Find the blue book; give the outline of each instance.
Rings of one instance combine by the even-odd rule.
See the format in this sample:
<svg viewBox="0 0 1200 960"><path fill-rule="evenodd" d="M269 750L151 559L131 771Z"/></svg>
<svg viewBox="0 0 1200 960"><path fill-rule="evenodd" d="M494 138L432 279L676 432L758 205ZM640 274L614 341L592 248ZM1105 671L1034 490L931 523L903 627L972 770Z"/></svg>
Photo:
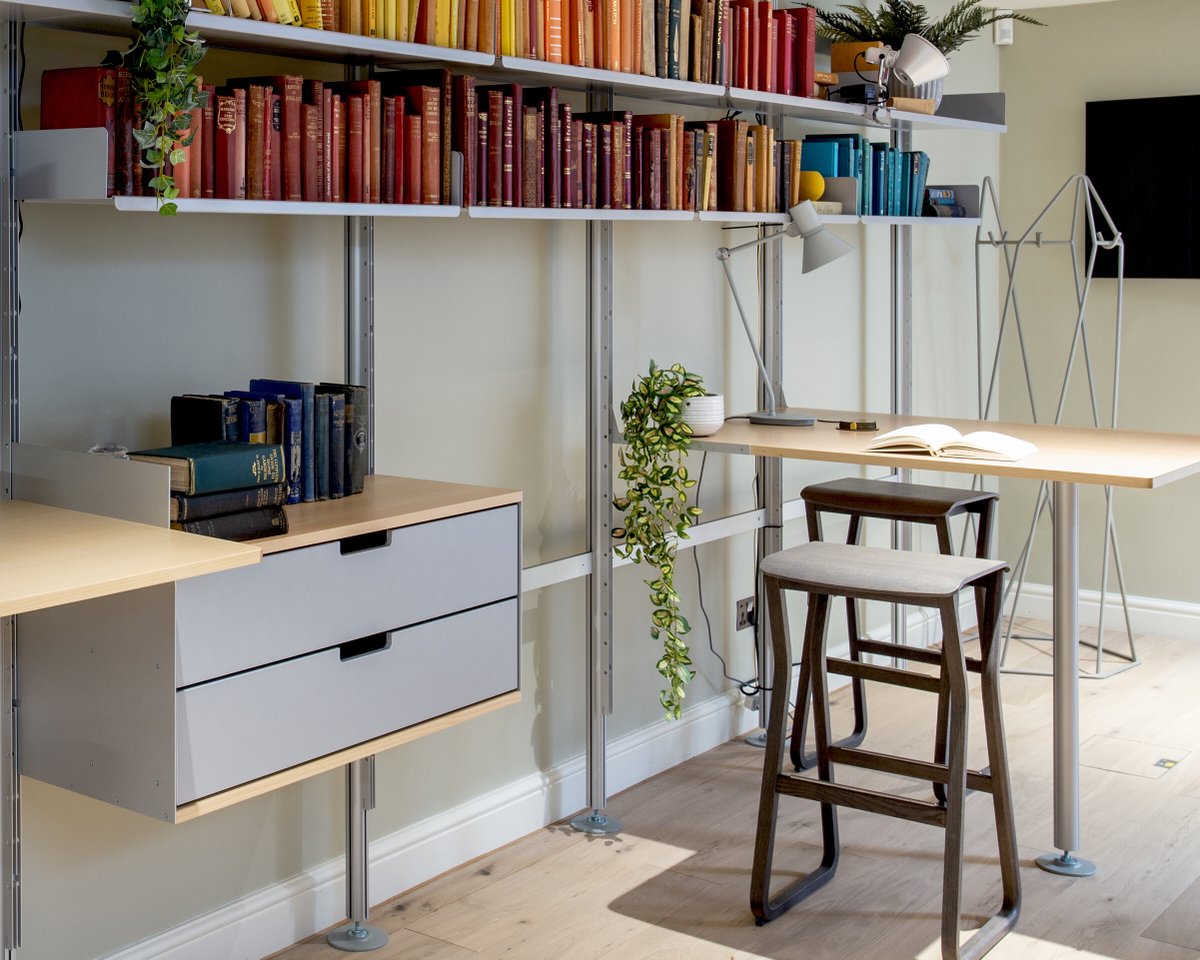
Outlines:
<svg viewBox="0 0 1200 960"><path fill-rule="evenodd" d="M330 491L329 420L329 394L317 394L314 399L314 426L316 499L321 500L329 499Z"/></svg>
<svg viewBox="0 0 1200 960"><path fill-rule="evenodd" d="M235 397L239 400L238 409L238 433L237 440L242 442L263 443L267 442L267 415L265 399L258 395L251 395L246 391L226 391L224 397Z"/></svg>
<svg viewBox="0 0 1200 960"><path fill-rule="evenodd" d="M922 203L930 162L930 158L928 154L922 151L918 151L918 163L911 197L910 216L920 216L922 212Z"/></svg>
<svg viewBox="0 0 1200 960"><path fill-rule="evenodd" d="M328 495L330 499L339 499L347 494L346 478L345 415L346 397L340 392L326 392L322 390L315 395L319 398L326 397L328 401L328 445L327 450L328 468Z"/></svg>
<svg viewBox="0 0 1200 960"><path fill-rule="evenodd" d="M298 398L302 405L302 432L301 495L304 502L316 500L314 395L315 387L314 383L268 379L252 379L249 384L250 390L273 393L289 398Z"/></svg>
<svg viewBox="0 0 1200 960"><path fill-rule="evenodd" d="M839 146L836 142L822 141L813 141L807 138L803 142L801 161L802 170L810 170L818 172L824 177L829 178L838 176L839 154Z"/></svg>
<svg viewBox="0 0 1200 960"><path fill-rule="evenodd" d="M900 204L901 200L902 159L899 151L892 148L889 152L889 160L891 165L889 181L890 185L889 216L895 217L900 215L901 208Z"/></svg>
<svg viewBox="0 0 1200 960"><path fill-rule="evenodd" d="M875 142L870 144L871 172L871 187L870 214L876 216L886 216L887 190L887 156L889 145L883 142Z"/></svg>
<svg viewBox="0 0 1200 960"><path fill-rule="evenodd" d="M900 154L901 175L900 186L900 200L898 216L909 216L911 197L911 189L913 182L913 172L915 157L915 151L905 151Z"/></svg>
<svg viewBox="0 0 1200 960"><path fill-rule="evenodd" d="M299 503L302 492L301 472L302 464L302 405L300 400L286 397L276 393L255 391L227 391L228 395L238 396L244 405L262 403L264 407L264 442L280 445L284 450L286 477L289 486L287 503Z"/></svg>

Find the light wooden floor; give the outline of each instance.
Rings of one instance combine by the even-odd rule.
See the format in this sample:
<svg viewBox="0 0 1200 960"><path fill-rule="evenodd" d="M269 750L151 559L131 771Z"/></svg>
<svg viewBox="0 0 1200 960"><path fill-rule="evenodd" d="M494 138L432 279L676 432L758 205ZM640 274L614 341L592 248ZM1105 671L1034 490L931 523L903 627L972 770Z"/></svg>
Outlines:
<svg viewBox="0 0 1200 960"><path fill-rule="evenodd" d="M379 960L469 960L474 957L526 960L894 960L938 958L941 834L937 829L846 810L840 812L843 853L838 875L823 889L768 926L756 928L748 907L748 888L762 752L734 740L612 798L607 811L625 824L620 835L585 838L562 824L551 826L377 907L371 920L390 934L389 946L372 954ZM1131 960L1200 960L1200 637L1190 642L1143 638L1138 645L1145 664L1120 676L1082 682L1083 855L1098 862L1101 871L1092 879L1070 880L1041 872L1032 862L1052 844L1050 679L1006 674L1002 680L1020 840L1024 905L1017 929L988 956L1002 960L1077 957ZM869 691L873 723L867 745L930 758L932 697L873 684ZM997 903L998 883L990 805L986 795L968 799L967 908L978 922ZM806 871L818 858L819 831L815 803L781 797L777 870ZM315 938L278 954L276 960L334 960L345 955ZM1048 665L1045 644L1014 645L1010 664ZM980 764L980 724L971 733L972 765ZM861 771L844 770L838 778L863 783ZM1172 769L1154 765L1160 760L1178 761ZM921 785L902 788L924 796Z"/></svg>

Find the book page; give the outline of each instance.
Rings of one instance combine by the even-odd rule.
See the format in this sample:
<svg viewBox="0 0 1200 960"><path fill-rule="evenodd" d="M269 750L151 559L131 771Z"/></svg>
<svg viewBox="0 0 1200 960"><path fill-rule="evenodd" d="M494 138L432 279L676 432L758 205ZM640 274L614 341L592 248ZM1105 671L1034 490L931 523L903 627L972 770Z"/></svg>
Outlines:
<svg viewBox="0 0 1200 960"><path fill-rule="evenodd" d="M906 426L880 435L864 449L900 452L935 453L947 444L960 439L962 435L955 429L945 424L928 423Z"/></svg>
<svg viewBox="0 0 1200 960"><path fill-rule="evenodd" d="M943 446L938 453L942 457L1015 461L1035 452L1037 448L1034 444L1006 434L990 431L975 431Z"/></svg>

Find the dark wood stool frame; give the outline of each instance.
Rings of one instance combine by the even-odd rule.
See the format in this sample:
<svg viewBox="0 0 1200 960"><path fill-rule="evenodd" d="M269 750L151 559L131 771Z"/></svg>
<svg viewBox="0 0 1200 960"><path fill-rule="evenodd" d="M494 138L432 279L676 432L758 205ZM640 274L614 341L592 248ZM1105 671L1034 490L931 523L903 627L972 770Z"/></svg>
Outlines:
<svg viewBox="0 0 1200 960"><path fill-rule="evenodd" d="M935 528L941 554L954 554L949 519L967 513L977 517L976 558L989 556L994 507L999 496L988 492L856 478L845 479L806 486L802 491L810 542L822 540L821 514L832 513L849 516L847 544L859 543L863 518L926 524ZM931 664L941 663L940 652L864 638L860 635L855 599L846 599L850 659L828 658L827 668L830 672L852 676L853 726L851 733L836 742L835 746L860 746L866 735L868 718L863 679L901 684L905 671L887 667L873 667L868 676L859 674L853 664L863 664L863 654L877 654ZM817 754L805 752L812 675L807 665L802 663L797 687L789 754L796 770L813 768ZM936 758L942 759L947 734L945 692L939 691ZM945 802L944 789L935 783L934 792L940 801ZM967 668L978 671L978 661L969 660ZM982 608L981 598L976 590L977 610Z"/></svg>
<svg viewBox="0 0 1200 960"><path fill-rule="evenodd" d="M1003 576L1002 568L972 584L982 596L980 612L982 698L989 772L967 770L966 756L969 704L966 666L958 625L956 596L918 600L898 594L863 590L854 591L853 598L936 606L943 626L942 674L949 716L949 738L944 761L931 763L831 744L828 686L824 664L830 592L809 594L803 657L812 678L817 749L818 780L783 772L787 702L784 697L772 697L751 881L751 908L759 926L771 920L830 880L836 869L840 851L836 812L839 805L942 827L945 831L941 941L943 960L974 960L987 952L1015 925L1020 908L1019 864L998 682L999 664L997 639ZM960 947L958 940L961 913L964 810L967 787L992 794L1002 885L1001 908ZM772 896L770 890L778 801L780 794L820 801L824 853L818 867ZM833 782L833 762L946 785L946 805ZM791 647L784 601L785 589L805 590L812 585L766 576L764 586L771 626L774 689L789 689L791 677Z"/></svg>

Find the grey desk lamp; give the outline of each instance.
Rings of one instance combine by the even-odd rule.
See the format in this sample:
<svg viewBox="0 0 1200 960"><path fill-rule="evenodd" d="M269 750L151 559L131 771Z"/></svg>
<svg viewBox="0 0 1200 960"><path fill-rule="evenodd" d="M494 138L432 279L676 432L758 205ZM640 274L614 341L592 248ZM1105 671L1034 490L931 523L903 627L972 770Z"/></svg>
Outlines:
<svg viewBox="0 0 1200 960"><path fill-rule="evenodd" d="M804 243L801 272L807 274L839 258L853 249L851 245L829 232L821 222L810 201L804 201L789 210L791 221L782 229L752 241L731 248L721 247L715 253L721 263L740 318L767 391L768 407L750 414L749 418L752 423L798 426L811 426L816 421L812 415L788 411L781 384L777 388L772 382L755 339L731 271L730 260L735 253L760 246L783 237L803 237Z"/></svg>

